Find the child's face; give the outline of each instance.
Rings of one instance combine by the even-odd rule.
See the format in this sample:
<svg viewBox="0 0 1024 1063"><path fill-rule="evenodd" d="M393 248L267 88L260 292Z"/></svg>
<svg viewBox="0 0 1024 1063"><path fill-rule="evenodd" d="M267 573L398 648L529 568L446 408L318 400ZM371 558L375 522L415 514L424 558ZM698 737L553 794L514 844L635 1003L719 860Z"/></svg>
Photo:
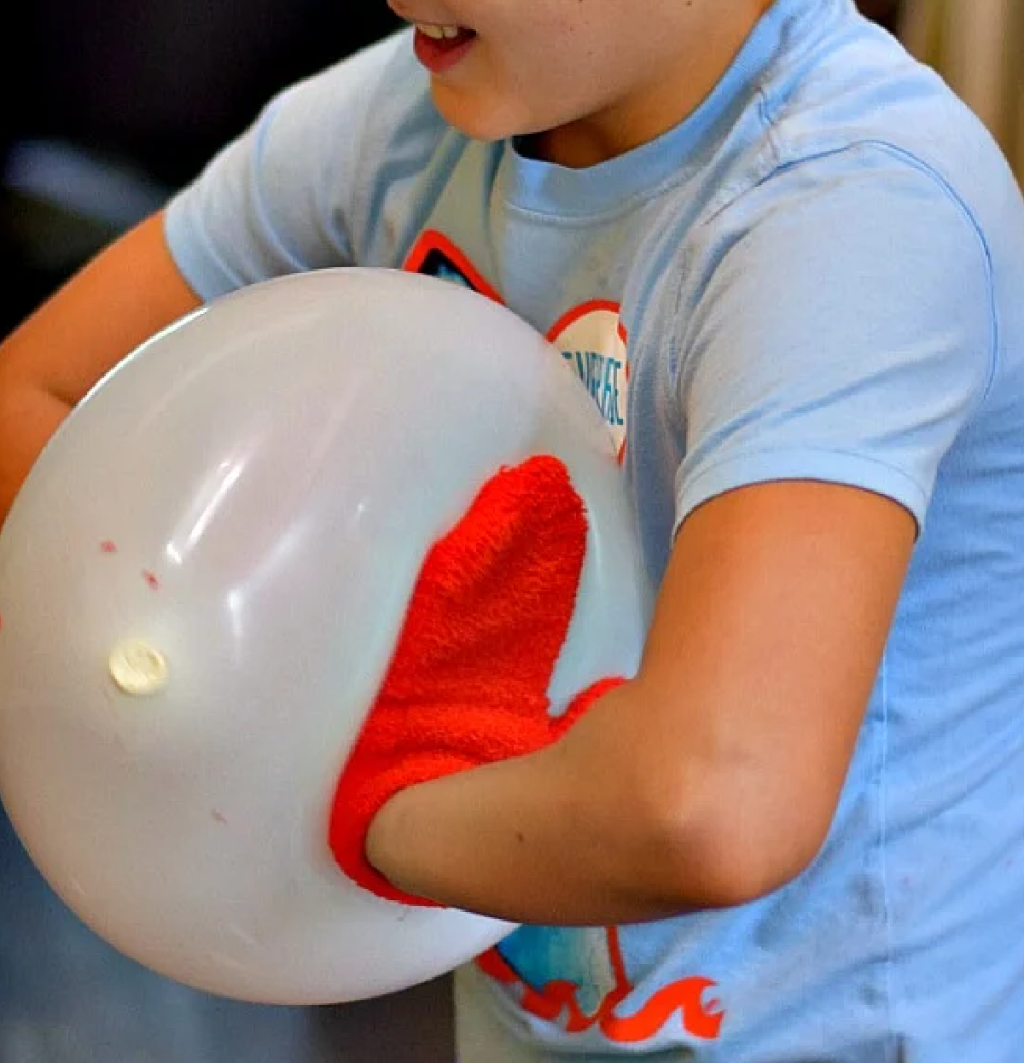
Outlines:
<svg viewBox="0 0 1024 1063"><path fill-rule="evenodd" d="M712 88L771 0L388 0L398 16L429 29L417 33L417 53L431 71L434 100L443 117L465 133L484 140L535 133L533 151L569 166L589 165L646 142L681 121ZM441 35L441 27L460 27L467 31L448 43L429 39Z"/></svg>

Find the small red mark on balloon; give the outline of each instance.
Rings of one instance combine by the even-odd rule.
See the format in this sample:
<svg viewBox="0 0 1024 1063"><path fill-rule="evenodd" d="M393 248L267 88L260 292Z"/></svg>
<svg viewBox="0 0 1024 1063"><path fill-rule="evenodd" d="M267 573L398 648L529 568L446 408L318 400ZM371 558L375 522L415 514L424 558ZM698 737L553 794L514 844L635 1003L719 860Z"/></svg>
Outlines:
<svg viewBox="0 0 1024 1063"><path fill-rule="evenodd" d="M117 552L117 546L115 542L111 540L104 540L100 545L101 552L105 554L113 554Z"/></svg>
<svg viewBox="0 0 1024 1063"><path fill-rule="evenodd" d="M216 822L225 825L227 824L227 819L223 813L216 809L212 809L211 812L211 818Z"/></svg>
<svg viewBox="0 0 1024 1063"><path fill-rule="evenodd" d="M151 590L158 591L161 589L161 584L159 578L152 572L148 570L144 570L142 573L143 578Z"/></svg>

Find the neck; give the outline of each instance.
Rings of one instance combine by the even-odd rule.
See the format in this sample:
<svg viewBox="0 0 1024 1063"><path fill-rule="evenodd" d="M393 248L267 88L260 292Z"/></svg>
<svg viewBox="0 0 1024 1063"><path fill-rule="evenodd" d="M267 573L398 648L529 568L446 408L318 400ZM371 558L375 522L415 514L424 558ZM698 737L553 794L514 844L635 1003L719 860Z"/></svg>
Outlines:
<svg viewBox="0 0 1024 1063"><path fill-rule="evenodd" d="M653 64L653 76L628 96L583 119L524 138L523 151L530 156L571 168L586 168L617 157L659 137L687 119L712 92L773 0L742 0L727 6L724 0L711 0L711 4L689 5L686 10L693 13L685 30L685 44L676 51L674 62ZM722 16L726 6L735 14L730 19ZM675 71L674 76L664 76L665 68Z"/></svg>

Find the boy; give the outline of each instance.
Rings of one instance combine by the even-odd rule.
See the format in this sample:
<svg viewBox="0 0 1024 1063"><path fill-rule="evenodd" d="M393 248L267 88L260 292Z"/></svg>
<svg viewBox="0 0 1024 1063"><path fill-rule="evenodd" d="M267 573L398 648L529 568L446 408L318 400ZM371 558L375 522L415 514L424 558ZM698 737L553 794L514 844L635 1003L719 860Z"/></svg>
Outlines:
<svg viewBox="0 0 1024 1063"><path fill-rule="evenodd" d="M91 265L7 341L0 364L0 503L6 507L42 445L87 387L142 339L205 299L275 274L352 262L441 274L503 300L574 358L615 369L615 387L599 389L638 505L644 563L661 590L639 675L604 696L557 742L530 755L413 786L388 802L371 827L366 854L387 880L410 894L531 924L457 978L461 1063L622 1058L750 1063L1017 1063L1024 1037L1024 207L1013 178L989 138L943 86L845 0L392 0L415 27L282 94L192 187Z"/></svg>

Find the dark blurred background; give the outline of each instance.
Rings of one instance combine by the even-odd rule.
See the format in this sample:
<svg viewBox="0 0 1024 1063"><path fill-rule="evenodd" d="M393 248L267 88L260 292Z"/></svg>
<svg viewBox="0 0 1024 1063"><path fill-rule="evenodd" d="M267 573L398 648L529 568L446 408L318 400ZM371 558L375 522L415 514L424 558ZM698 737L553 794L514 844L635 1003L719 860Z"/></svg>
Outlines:
<svg viewBox="0 0 1024 1063"><path fill-rule="evenodd" d="M283 0L6 0L0 30L0 266L0 336L8 331L105 243L157 206L200 168L211 154L249 123L262 103L277 89L379 38L398 25L382 1ZM112 951L74 918L38 876L0 810L0 1063L453 1063L449 983L446 978L389 998L333 1008L262 1008L219 1000L167 982ZM896 12L893 0L864 1L869 13L891 25Z"/></svg>
<svg viewBox="0 0 1024 1063"><path fill-rule="evenodd" d="M382 0L347 3L342 0L6 0L0 26L0 202L0 334L4 333L93 251L144 214L192 176L215 150L244 128L271 93L300 76L311 73L387 33L399 24Z"/></svg>

